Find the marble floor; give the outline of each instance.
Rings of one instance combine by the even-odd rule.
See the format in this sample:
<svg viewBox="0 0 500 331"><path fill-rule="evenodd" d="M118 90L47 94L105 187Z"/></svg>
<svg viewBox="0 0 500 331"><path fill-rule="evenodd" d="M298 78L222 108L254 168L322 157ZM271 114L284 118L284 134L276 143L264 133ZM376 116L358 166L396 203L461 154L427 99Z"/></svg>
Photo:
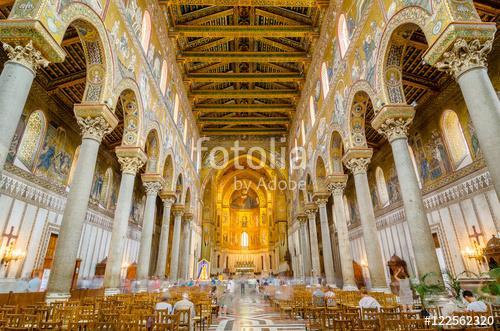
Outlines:
<svg viewBox="0 0 500 331"><path fill-rule="evenodd" d="M281 319L279 313L274 309L257 294L247 294L234 299L227 315L214 320L208 331L228 331L232 330L245 331L284 331L305 330L305 326L304 322L299 320Z"/></svg>

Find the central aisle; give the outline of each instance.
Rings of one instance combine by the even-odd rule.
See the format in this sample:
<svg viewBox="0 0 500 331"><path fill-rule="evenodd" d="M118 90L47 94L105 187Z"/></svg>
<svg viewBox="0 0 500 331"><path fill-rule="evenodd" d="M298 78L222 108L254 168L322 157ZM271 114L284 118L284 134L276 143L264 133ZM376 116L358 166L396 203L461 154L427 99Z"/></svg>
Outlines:
<svg viewBox="0 0 500 331"><path fill-rule="evenodd" d="M281 319L279 312L273 310L269 303L265 301L257 294L246 294L239 297L235 298L232 305L228 310L228 314L215 320L213 325L208 329L211 331L228 331L232 330L239 331L273 331L284 330L288 331L301 330L305 330L305 324L300 320Z"/></svg>

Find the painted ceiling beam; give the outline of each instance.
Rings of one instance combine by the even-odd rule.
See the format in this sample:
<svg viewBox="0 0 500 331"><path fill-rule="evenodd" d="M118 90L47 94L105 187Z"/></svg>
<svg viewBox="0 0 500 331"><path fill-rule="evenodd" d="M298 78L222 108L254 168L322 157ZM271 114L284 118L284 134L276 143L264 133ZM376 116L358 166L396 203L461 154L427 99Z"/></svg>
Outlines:
<svg viewBox="0 0 500 331"><path fill-rule="evenodd" d="M244 134L247 135L272 136L281 135L288 133L286 128L226 128L208 128L206 129L202 129L202 135L224 136L233 135L240 135Z"/></svg>
<svg viewBox="0 0 500 331"><path fill-rule="evenodd" d="M288 25L234 25L230 26L192 25L177 25L169 30L169 36L174 37L182 36L185 37L231 37L235 38L254 37L302 37L310 35L319 37L319 30L311 26L304 26L298 25L294 26Z"/></svg>
<svg viewBox="0 0 500 331"><path fill-rule="evenodd" d="M198 119L197 123L204 125L211 125L232 124L232 125L236 124L269 125L282 125L291 123L289 117L257 117L239 116L236 117L224 117L220 118L206 117L202 117Z"/></svg>
<svg viewBox="0 0 500 331"><path fill-rule="evenodd" d="M225 113L229 112L252 113L290 113L295 111L295 108L293 106L285 104L199 104L194 106L193 111L200 113Z"/></svg>
<svg viewBox="0 0 500 331"><path fill-rule="evenodd" d="M305 79L302 74L288 73L192 73L186 75L185 80L195 82L303 82Z"/></svg>
<svg viewBox="0 0 500 331"><path fill-rule="evenodd" d="M291 89L268 90L264 89L255 89L251 90L194 90L190 92L190 97L201 99L221 99L244 98L257 98L261 99L284 98L293 98L300 97L300 91Z"/></svg>
<svg viewBox="0 0 500 331"><path fill-rule="evenodd" d="M325 0L159 0L159 4L164 5L196 5L219 6L257 6L261 7L265 6L284 7L317 7L324 4Z"/></svg>
<svg viewBox="0 0 500 331"><path fill-rule="evenodd" d="M209 63L214 62L228 62L226 63L237 62L265 63L267 62L310 62L311 58L307 56L307 53L303 52L204 52L184 51L177 58L178 61L183 62L205 62Z"/></svg>

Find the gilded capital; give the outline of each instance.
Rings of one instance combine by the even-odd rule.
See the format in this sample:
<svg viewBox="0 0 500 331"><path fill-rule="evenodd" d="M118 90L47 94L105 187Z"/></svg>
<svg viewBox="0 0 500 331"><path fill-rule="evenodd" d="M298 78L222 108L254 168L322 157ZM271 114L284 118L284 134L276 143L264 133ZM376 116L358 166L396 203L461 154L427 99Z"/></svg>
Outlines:
<svg viewBox="0 0 500 331"><path fill-rule="evenodd" d="M310 218L313 216L315 216L317 210L317 206L316 203L312 202L308 203L306 203L304 208L306 215Z"/></svg>
<svg viewBox="0 0 500 331"><path fill-rule="evenodd" d="M454 43L451 49L443 54L441 61L437 62L435 66L438 69L452 75L457 79L463 74L468 71L475 68L486 67L487 65L487 56L492 48L492 39L482 41L478 39L468 41L462 38L458 38Z"/></svg>
<svg viewBox="0 0 500 331"><path fill-rule="evenodd" d="M32 41L29 41L26 45L22 45L12 46L6 43L3 43L3 47L5 52L6 52L10 62L18 63L24 66L33 72L34 76L37 70L41 67L47 67L50 62L46 59L44 57L41 52L34 47Z"/></svg>
<svg viewBox="0 0 500 331"><path fill-rule="evenodd" d="M186 211L183 216L183 220L187 222L191 222L192 221L194 216L192 212Z"/></svg>
<svg viewBox="0 0 500 331"><path fill-rule="evenodd" d="M122 173L126 173L130 174L135 175L139 170L145 163L147 158L144 152L138 147L128 147L120 146L115 149L116 151L117 157L122 169Z"/></svg>
<svg viewBox="0 0 500 331"><path fill-rule="evenodd" d="M307 215L304 213L300 213L296 215L298 222L302 224L306 222L307 220Z"/></svg>
<svg viewBox="0 0 500 331"><path fill-rule="evenodd" d="M185 209L183 204L174 204L172 208L172 213L173 211L174 216L178 217L182 217L184 213L184 209Z"/></svg>
<svg viewBox="0 0 500 331"><path fill-rule="evenodd" d="M398 139L406 139L407 135L408 129L413 119L415 112L414 107L407 105L387 105L381 109L372 121L372 127L380 133L386 136L389 142Z"/></svg>
<svg viewBox="0 0 500 331"><path fill-rule="evenodd" d="M342 196L347 183L348 176L343 174L341 175L332 175L328 177L328 190L334 195L338 195Z"/></svg>
<svg viewBox="0 0 500 331"><path fill-rule="evenodd" d="M346 166L354 175L364 173L366 173L368 167L370 163L373 152L371 148L351 148L346 152L344 156L343 161Z"/></svg>
<svg viewBox="0 0 500 331"><path fill-rule="evenodd" d="M330 193L328 192L315 192L313 196L313 199L318 207L321 207L326 206L327 203L330 196Z"/></svg>
<svg viewBox="0 0 500 331"><path fill-rule="evenodd" d="M161 189L163 185L163 178L158 174L143 174L141 177L147 195L157 195L158 193Z"/></svg>
<svg viewBox="0 0 500 331"><path fill-rule="evenodd" d="M162 200L164 204L164 205L168 205L170 208L174 204L176 200L176 196L175 192L171 191L161 191L159 195Z"/></svg>
<svg viewBox="0 0 500 331"><path fill-rule="evenodd" d="M105 104L75 104L74 108L74 112L77 119L77 122L81 129L83 139L93 139L101 142L103 137L114 129L118 123L118 119Z"/></svg>

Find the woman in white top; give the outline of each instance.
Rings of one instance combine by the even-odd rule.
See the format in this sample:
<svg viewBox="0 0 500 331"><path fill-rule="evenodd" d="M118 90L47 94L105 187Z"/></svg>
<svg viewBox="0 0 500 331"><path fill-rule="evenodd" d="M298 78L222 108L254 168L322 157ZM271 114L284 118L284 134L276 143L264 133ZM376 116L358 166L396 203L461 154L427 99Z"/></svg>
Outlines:
<svg viewBox="0 0 500 331"><path fill-rule="evenodd" d="M399 293L400 303L402 306L404 311L408 311L412 309L413 301L413 293L411 288L410 281L408 275L402 266L396 270L394 277L399 283Z"/></svg>

